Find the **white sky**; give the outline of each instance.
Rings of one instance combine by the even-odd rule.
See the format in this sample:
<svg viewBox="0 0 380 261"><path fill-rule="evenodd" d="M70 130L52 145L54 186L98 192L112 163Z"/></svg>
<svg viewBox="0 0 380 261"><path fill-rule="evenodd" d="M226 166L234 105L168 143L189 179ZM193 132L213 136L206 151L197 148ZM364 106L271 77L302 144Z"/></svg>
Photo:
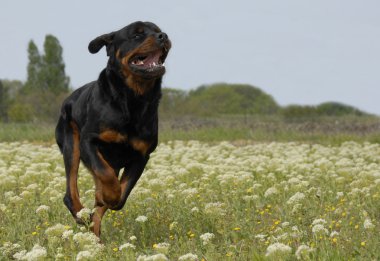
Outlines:
<svg viewBox="0 0 380 261"><path fill-rule="evenodd" d="M316 104L327 101L336 101L346 103L372 113L380 114L380 1L376 0L264 0L236 0L232 1L208 0L177 1L173 0L135 0L131 1L123 0L102 1L98 0L40 0L36 1L2 0L0 6L1 10L0 23L0 79L26 79L27 54L27 45L30 39L34 39L41 52L45 34L53 34L59 39L64 49L64 59L66 66L66 73L70 76L72 86L76 88L90 81L95 80L106 63L106 55L104 49L94 56L87 51L88 42L99 35L119 29L132 22L138 20L155 22L168 34L174 46L167 60L167 73L164 79L164 86L189 90L202 85L216 82L239 83L247 83L257 86L274 97L281 105L294 104Z"/></svg>

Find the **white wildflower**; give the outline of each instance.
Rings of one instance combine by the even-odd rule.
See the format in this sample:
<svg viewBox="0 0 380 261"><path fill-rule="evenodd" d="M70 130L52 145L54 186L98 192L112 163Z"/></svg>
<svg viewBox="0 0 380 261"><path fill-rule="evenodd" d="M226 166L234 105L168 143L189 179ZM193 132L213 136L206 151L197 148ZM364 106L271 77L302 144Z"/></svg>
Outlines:
<svg viewBox="0 0 380 261"><path fill-rule="evenodd" d="M317 224L320 224L325 225L327 223L326 220L322 219L315 219L314 221L313 219L312 226L313 226Z"/></svg>
<svg viewBox="0 0 380 261"><path fill-rule="evenodd" d="M335 231L332 231L330 234L330 238L335 238L333 237L339 236L339 232Z"/></svg>
<svg viewBox="0 0 380 261"><path fill-rule="evenodd" d="M328 230L325 228L323 224L317 224L313 226L312 229L313 234L314 234L318 235L323 234L327 235L328 234Z"/></svg>
<svg viewBox="0 0 380 261"><path fill-rule="evenodd" d="M33 184L29 184L25 189L29 190L29 191L33 190L32 191L37 189L38 187L39 186L35 183L31 183Z"/></svg>
<svg viewBox="0 0 380 261"><path fill-rule="evenodd" d="M16 252L20 250L21 246L20 245L16 243L14 244L10 242L4 242L2 247L0 247L0 250L3 255L8 257L12 257Z"/></svg>
<svg viewBox="0 0 380 261"><path fill-rule="evenodd" d="M247 196L243 196L243 200L247 202L251 202L255 201L259 199L259 196L255 195L245 195Z"/></svg>
<svg viewBox="0 0 380 261"><path fill-rule="evenodd" d="M4 197L7 199L8 199L15 195L16 194L12 191L8 191L4 193Z"/></svg>
<svg viewBox="0 0 380 261"><path fill-rule="evenodd" d="M205 212L206 214L217 215L224 216L226 212L224 208L224 204L220 202L213 202L211 203L207 203L205 206Z"/></svg>
<svg viewBox="0 0 380 261"><path fill-rule="evenodd" d="M293 214L297 214L300 210L301 212L302 206L303 208L302 204L298 203L299 204L294 204L294 205L291 212Z"/></svg>
<svg viewBox="0 0 380 261"><path fill-rule="evenodd" d="M153 247L158 253L167 254L169 250L170 244L165 242L162 243L154 244Z"/></svg>
<svg viewBox="0 0 380 261"><path fill-rule="evenodd" d="M291 177L287 182L290 184L295 184L296 185L300 183L302 181L296 177Z"/></svg>
<svg viewBox="0 0 380 261"><path fill-rule="evenodd" d="M39 213L48 212L50 209L50 207L46 205L42 205L38 207L35 212L38 214Z"/></svg>
<svg viewBox="0 0 380 261"><path fill-rule="evenodd" d="M80 251L77 255L76 257L76 261L87 260L93 260L94 256L90 251L86 250L82 251Z"/></svg>
<svg viewBox="0 0 380 261"><path fill-rule="evenodd" d="M302 244L303 245L300 245L296 251L295 255L298 260L309 260L308 258L310 253L314 251L314 249L306 245Z"/></svg>
<svg viewBox="0 0 380 261"><path fill-rule="evenodd" d="M26 190L22 192L21 191L20 196L25 199L26 199L30 197L31 197L32 193L29 191Z"/></svg>
<svg viewBox="0 0 380 261"><path fill-rule="evenodd" d="M99 238L93 233L89 232L77 232L73 237L74 242L82 246L87 245L95 245L99 242Z"/></svg>
<svg viewBox="0 0 380 261"><path fill-rule="evenodd" d="M45 234L49 236L56 237L61 237L63 233L66 229L67 228L63 225L58 223L58 224L55 225L46 229Z"/></svg>
<svg viewBox="0 0 380 261"><path fill-rule="evenodd" d="M135 220L136 222L143 223L147 221L148 219L146 216L142 215L140 216L138 216Z"/></svg>
<svg viewBox="0 0 380 261"><path fill-rule="evenodd" d="M73 236L74 233L73 230L67 230L66 232L65 230L62 234L62 239L66 240L67 239L68 239Z"/></svg>
<svg viewBox="0 0 380 261"><path fill-rule="evenodd" d="M305 194L300 192L296 192L292 197L291 196L287 202L287 204L294 204L298 203L304 199L305 198Z"/></svg>
<svg viewBox="0 0 380 261"><path fill-rule="evenodd" d="M267 236L268 235L263 234L259 234L254 237L260 241L260 242L264 242L266 240Z"/></svg>
<svg viewBox="0 0 380 261"><path fill-rule="evenodd" d="M27 251L25 250L21 250L23 251L16 252L15 255L14 253L12 257L16 260L22 260L22 258L26 255Z"/></svg>
<svg viewBox="0 0 380 261"><path fill-rule="evenodd" d="M24 254L25 255L20 254L18 257L19 259L17 260L25 260L29 261L42 259L43 258L47 256L47 252L45 248L40 246L41 245L35 244L31 251L27 252L23 252Z"/></svg>
<svg viewBox="0 0 380 261"><path fill-rule="evenodd" d="M194 207L191 209L191 213L198 213L199 212L199 208L198 207Z"/></svg>
<svg viewBox="0 0 380 261"><path fill-rule="evenodd" d="M124 249L128 250L131 249L133 250L136 249L136 246L130 243L126 243L124 244L120 246L119 245L119 250L122 251Z"/></svg>
<svg viewBox="0 0 380 261"><path fill-rule="evenodd" d="M22 199L21 197L16 195L17 196L13 196L9 198L9 202L12 203L18 203L23 200Z"/></svg>
<svg viewBox="0 0 380 261"><path fill-rule="evenodd" d="M366 218L363 224L364 229L369 230L373 229L375 226L372 222L371 219L367 218L367 220Z"/></svg>
<svg viewBox="0 0 380 261"><path fill-rule="evenodd" d="M339 199L343 197L344 195L344 193L342 192L337 192L336 195L336 199Z"/></svg>
<svg viewBox="0 0 380 261"><path fill-rule="evenodd" d="M198 260L198 256L194 254L190 253L186 253L188 254L183 255L178 258L178 261L196 261Z"/></svg>
<svg viewBox="0 0 380 261"><path fill-rule="evenodd" d="M291 247L281 243L276 243L269 245L266 251L265 257L266 256L274 256L281 257L287 254L291 253L292 249Z"/></svg>
<svg viewBox="0 0 380 261"><path fill-rule="evenodd" d="M214 237L215 239L215 235L212 233L205 233L201 235L200 234L200 238L202 241L203 246L205 246L210 243L210 242Z"/></svg>
<svg viewBox="0 0 380 261"><path fill-rule="evenodd" d="M290 222L282 222L281 225L282 228L288 227L290 224Z"/></svg>
<svg viewBox="0 0 380 261"><path fill-rule="evenodd" d="M169 260L165 255L160 253L160 254L153 255L149 256L143 255L138 256L137 261L165 261Z"/></svg>
<svg viewBox="0 0 380 261"><path fill-rule="evenodd" d="M292 229L291 236L296 239L297 239L301 237L303 233L301 233L303 232L299 230L297 226L292 226L291 231Z"/></svg>
<svg viewBox="0 0 380 261"><path fill-rule="evenodd" d="M128 239L130 239L130 241L134 241L138 239L137 238L136 236L132 236Z"/></svg>
<svg viewBox="0 0 380 261"><path fill-rule="evenodd" d="M4 212L7 208L5 204L0 204L0 211Z"/></svg>
<svg viewBox="0 0 380 261"><path fill-rule="evenodd" d="M274 195L278 194L279 192L275 187L271 187L269 188L265 191L264 196L266 198L271 196Z"/></svg>
<svg viewBox="0 0 380 261"><path fill-rule="evenodd" d="M82 208L76 215L78 218L83 220L84 221L89 221L90 219L90 215L92 214L92 210L91 210L88 208Z"/></svg>

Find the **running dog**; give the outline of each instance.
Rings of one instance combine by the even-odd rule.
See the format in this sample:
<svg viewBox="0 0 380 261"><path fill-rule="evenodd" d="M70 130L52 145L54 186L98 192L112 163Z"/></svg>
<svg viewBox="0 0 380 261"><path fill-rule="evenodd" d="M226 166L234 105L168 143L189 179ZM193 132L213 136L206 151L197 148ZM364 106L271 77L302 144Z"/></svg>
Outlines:
<svg viewBox="0 0 380 261"><path fill-rule="evenodd" d="M166 33L162 32L160 28L151 22L134 22L120 30L99 36L90 42L88 48L91 53L96 53L104 46L109 58L106 68L100 73L98 80L89 83L74 91L63 103L59 120L55 132L56 141L63 155L66 174L66 193L64 197L64 203L78 223L84 223L76 214L84 207L80 201L77 182L79 164L81 160L93 176L95 185L95 210L91 217L93 223L92 230L99 238L101 231L101 221L104 214L108 209L119 210L123 207L129 195L142 173L149 159L150 154L155 150L158 142L158 107L161 96L161 86L162 78L165 72L165 60L171 47L171 42ZM119 172L123 173L119 179Z"/></svg>

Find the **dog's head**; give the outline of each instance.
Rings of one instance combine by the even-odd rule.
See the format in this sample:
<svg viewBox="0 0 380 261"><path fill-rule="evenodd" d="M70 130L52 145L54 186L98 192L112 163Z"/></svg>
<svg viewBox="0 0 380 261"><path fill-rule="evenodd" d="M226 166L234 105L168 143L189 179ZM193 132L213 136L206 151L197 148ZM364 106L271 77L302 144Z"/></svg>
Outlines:
<svg viewBox="0 0 380 261"><path fill-rule="evenodd" d="M165 67L164 63L169 51L171 47L171 43L166 33L162 32L158 26L150 22L135 22L117 31L102 35L96 38L90 42L88 48L91 53L97 53L105 45L109 59L109 66L121 73L122 77L128 80L132 79L140 81L155 79L161 77L165 72Z"/></svg>

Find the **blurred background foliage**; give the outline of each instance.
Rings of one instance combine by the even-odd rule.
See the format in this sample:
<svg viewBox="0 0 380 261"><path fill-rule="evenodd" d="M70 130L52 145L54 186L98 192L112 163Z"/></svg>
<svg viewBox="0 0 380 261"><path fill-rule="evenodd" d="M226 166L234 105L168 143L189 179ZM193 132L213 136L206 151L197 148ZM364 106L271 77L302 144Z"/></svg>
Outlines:
<svg viewBox="0 0 380 261"><path fill-rule="evenodd" d="M262 140L306 140L320 141L328 139L344 140L348 139L380 141L380 121L378 116L369 114L349 105L336 102L327 102L317 105L294 105L282 106L277 103L271 95L266 93L258 87L245 84L216 83L209 85L204 85L189 91L173 88L162 88L163 95L159 106L161 140L178 139L227 140L245 139ZM59 115L62 102L73 90L70 84L70 80L65 71L65 66L62 56L63 50L57 38L52 35L46 35L42 53L31 39L27 48L28 53L27 80L24 82L17 80L0 79L0 141L25 139L30 140L52 140L54 135L54 127Z"/></svg>
<svg viewBox="0 0 380 261"><path fill-rule="evenodd" d="M279 116L289 120L333 116L369 116L368 114L348 105L335 102L328 102L316 106L300 105L280 106L271 96L257 87L245 84L237 84L218 83L210 85L204 85L189 91L179 89L163 88L163 97L159 108L161 117L166 118L185 116L210 117L232 115ZM62 56L63 50L57 38L52 35L46 35L42 54L32 39L28 44L28 53L27 79L25 83L17 80L0 80L0 121L5 122L55 122L58 117L61 103L71 92L69 77L65 74L65 66Z"/></svg>

